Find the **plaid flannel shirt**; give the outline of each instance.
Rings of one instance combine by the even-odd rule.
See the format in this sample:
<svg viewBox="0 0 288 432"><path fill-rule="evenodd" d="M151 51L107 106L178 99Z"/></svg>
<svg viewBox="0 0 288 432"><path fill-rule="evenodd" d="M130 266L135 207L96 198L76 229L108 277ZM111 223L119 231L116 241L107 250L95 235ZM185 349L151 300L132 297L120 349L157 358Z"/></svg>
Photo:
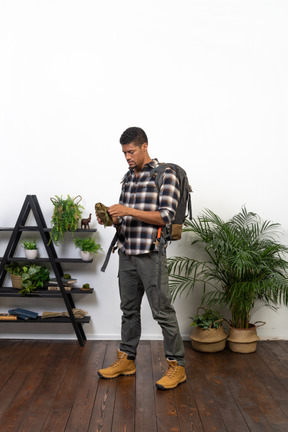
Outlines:
<svg viewBox="0 0 288 432"><path fill-rule="evenodd" d="M167 227L173 221L178 204L180 194L179 187L179 183L177 177L172 169L167 168L163 174L163 183L160 189L159 194L155 181L150 175L151 170L159 164L157 158L145 165L136 178L133 170L130 170L127 180L122 187L119 203L123 205L145 211L159 211ZM122 220L118 243L119 249L129 255L135 255L147 253L158 249L154 244L158 229L158 226L139 221L130 216L124 216Z"/></svg>

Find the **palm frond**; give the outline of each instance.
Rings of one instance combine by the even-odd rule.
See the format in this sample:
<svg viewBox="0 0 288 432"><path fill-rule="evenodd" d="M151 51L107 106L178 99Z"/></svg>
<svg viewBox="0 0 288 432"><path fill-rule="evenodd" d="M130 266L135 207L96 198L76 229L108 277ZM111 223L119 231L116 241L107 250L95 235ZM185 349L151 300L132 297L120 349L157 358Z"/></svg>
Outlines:
<svg viewBox="0 0 288 432"><path fill-rule="evenodd" d="M288 251L288 247L276 240L280 234L280 224L272 222L268 220L264 221L254 212L248 212L244 205L241 211L226 222L211 210L207 209L196 219L186 220L183 231L192 235L191 250L203 254L203 260L197 260L185 257L174 257L169 259L169 274L170 286L174 299L185 292L189 293L196 287L202 286L204 299L208 306L225 305L230 309L232 323L242 326L247 326L256 301L260 301L271 308L280 303L288 304L288 262L286 258Z"/></svg>

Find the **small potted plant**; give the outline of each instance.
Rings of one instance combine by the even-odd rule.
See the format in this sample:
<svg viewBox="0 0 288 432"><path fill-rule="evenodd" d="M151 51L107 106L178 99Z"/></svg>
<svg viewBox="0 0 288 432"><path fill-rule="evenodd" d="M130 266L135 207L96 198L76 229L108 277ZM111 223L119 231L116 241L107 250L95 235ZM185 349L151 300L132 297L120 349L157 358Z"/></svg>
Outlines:
<svg viewBox="0 0 288 432"><path fill-rule="evenodd" d="M37 258L38 251L37 244L36 240L30 241L27 240L22 243L23 247L24 247L25 253L27 259L33 259Z"/></svg>
<svg viewBox="0 0 288 432"><path fill-rule="evenodd" d="M76 238L74 241L75 247L80 249L81 257L82 261L89 261L93 259L93 254L97 254L99 250L102 250L101 245L96 243L94 239L91 237L86 237L84 238Z"/></svg>
<svg viewBox="0 0 288 432"><path fill-rule="evenodd" d="M48 269L44 266L33 264L26 264L28 265L19 264L15 262L10 262L5 268L10 274L13 288L21 289L20 293L24 295L30 293L34 292L37 288L42 287L46 283L48 283L50 277L50 273Z"/></svg>
<svg viewBox="0 0 288 432"><path fill-rule="evenodd" d="M5 270L10 274L12 285L12 287L18 289L22 289L22 280L23 266L20 264L15 263L17 262L11 262L5 266Z"/></svg>
<svg viewBox="0 0 288 432"><path fill-rule="evenodd" d="M198 308L196 317L191 317L192 321L193 330L190 336L192 347L194 349L201 352L216 352L223 351L225 348L227 336L223 328L223 323L224 317L217 311L210 309ZM204 311L201 315L198 311L201 309Z"/></svg>

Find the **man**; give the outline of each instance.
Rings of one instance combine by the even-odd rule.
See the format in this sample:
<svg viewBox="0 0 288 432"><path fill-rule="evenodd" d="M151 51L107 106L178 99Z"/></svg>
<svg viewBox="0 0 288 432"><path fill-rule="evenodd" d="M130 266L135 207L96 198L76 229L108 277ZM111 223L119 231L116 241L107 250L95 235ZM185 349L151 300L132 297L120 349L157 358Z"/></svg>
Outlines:
<svg viewBox="0 0 288 432"><path fill-rule="evenodd" d="M135 359L137 348L141 334L141 308L142 296L146 293L153 316L161 327L164 340L164 349L168 364L168 369L166 373L155 385L160 389L172 389L186 380L184 354L184 349L174 308L171 304L171 299L168 283L168 276L165 251L160 257L155 242L158 228L170 224L174 217L177 208L179 197L179 187L178 180L173 170L167 168L163 176L163 182L159 194L155 181L150 175L151 170L158 165L157 159L151 159L148 153L148 140L144 131L137 127L132 127L125 130L120 139L122 150L130 169L123 184L119 203L109 207L108 211L119 231L118 247L119 253L119 285L122 315L121 341L116 360L110 367L98 371L99 376L103 378L114 378L120 375L131 375L136 373ZM161 263L161 287L158 283L159 259Z"/></svg>

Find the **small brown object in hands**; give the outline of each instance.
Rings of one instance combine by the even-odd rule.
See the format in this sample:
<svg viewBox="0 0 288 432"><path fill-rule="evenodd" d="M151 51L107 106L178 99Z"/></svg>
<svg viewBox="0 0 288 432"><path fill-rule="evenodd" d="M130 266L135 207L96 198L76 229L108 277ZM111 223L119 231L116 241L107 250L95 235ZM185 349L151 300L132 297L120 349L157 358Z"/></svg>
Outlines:
<svg viewBox="0 0 288 432"><path fill-rule="evenodd" d="M113 220L111 216L109 215L108 211L108 207L101 203L96 203L95 206L95 210L96 214L101 221L103 222L104 226L105 227L114 225L113 224Z"/></svg>

